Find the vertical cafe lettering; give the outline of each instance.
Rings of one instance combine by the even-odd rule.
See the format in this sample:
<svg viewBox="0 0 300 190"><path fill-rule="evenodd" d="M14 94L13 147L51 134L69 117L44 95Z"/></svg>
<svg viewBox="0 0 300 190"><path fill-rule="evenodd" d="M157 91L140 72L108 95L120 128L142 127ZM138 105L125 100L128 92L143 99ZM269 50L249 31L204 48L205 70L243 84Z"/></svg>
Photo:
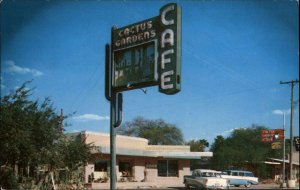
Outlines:
<svg viewBox="0 0 300 190"><path fill-rule="evenodd" d="M180 91L180 75L181 41L181 19L180 8L175 4L169 4L161 9L160 22L163 29L161 33L160 42L160 56L159 60L160 64L160 91L166 94L174 94Z"/></svg>

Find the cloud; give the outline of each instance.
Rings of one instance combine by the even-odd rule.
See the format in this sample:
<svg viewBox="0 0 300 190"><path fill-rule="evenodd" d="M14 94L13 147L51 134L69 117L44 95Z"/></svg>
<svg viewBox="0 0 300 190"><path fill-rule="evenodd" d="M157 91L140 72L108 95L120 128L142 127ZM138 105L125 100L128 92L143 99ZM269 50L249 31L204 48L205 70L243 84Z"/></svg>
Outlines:
<svg viewBox="0 0 300 190"><path fill-rule="evenodd" d="M283 113L288 114L290 114L290 109L285 109L281 110L277 109L275 110L274 111L273 109L272 114L277 115L283 115Z"/></svg>
<svg viewBox="0 0 300 190"><path fill-rule="evenodd" d="M111 118L108 116L101 116L94 114L82 114L84 115L80 115L72 118L75 120L80 121L86 122L84 121L97 121L108 120Z"/></svg>
<svg viewBox="0 0 300 190"><path fill-rule="evenodd" d="M7 87L4 85L4 81L2 76L0 77L1 85L1 90L5 89Z"/></svg>
<svg viewBox="0 0 300 190"><path fill-rule="evenodd" d="M4 68L4 70L5 71L12 74L32 74L34 77L41 76L44 74L41 71L34 69L23 67L21 67L15 64L14 61L8 60L4 62L4 66L5 64L6 68Z"/></svg>
<svg viewBox="0 0 300 190"><path fill-rule="evenodd" d="M231 134L234 130L241 129L248 129L246 128L241 127L239 128L234 128L221 132L222 133L218 133L215 135L220 135L224 137L225 137Z"/></svg>

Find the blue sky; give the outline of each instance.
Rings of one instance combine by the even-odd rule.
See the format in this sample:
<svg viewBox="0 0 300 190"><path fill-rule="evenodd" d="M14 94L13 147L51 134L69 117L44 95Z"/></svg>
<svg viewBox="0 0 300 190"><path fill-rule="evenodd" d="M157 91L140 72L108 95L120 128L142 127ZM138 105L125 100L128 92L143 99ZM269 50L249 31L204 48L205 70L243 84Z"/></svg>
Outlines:
<svg viewBox="0 0 300 190"><path fill-rule="evenodd" d="M112 24L121 27L159 15L159 8L170 2L175 2L182 7L182 84L181 92L171 96L159 93L158 86L147 88L147 95L140 90L124 91L123 118L124 122L140 116L150 119L163 119L167 122L175 124L181 129L186 140L202 138L212 142L216 135L229 135L232 129L250 127L254 124L263 125L273 129L282 127L282 117L277 110L289 110L291 89L289 85L280 85L279 82L299 79L299 6L297 1L260 1L256 0L226 1L103 1L62 0L58 1L46 0L39 1L3 0L1 4L1 97L28 80L33 80L29 87L35 87L33 98L50 97L58 113L62 107L65 114L77 111L67 122L73 125L65 129L69 132L86 130L109 133L109 123L110 105L104 96L104 45L110 42L110 35ZM299 135L299 85L295 89L296 111L295 109L294 133ZM286 129L289 134L289 115L287 115Z"/></svg>

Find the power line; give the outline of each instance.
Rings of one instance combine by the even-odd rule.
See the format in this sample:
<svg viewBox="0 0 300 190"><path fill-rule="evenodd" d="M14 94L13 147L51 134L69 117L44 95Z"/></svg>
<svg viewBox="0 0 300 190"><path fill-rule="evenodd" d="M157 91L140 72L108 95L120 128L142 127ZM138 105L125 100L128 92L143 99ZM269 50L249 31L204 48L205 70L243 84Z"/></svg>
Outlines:
<svg viewBox="0 0 300 190"><path fill-rule="evenodd" d="M71 109L72 112L74 108L75 110L73 111L79 111L77 110L82 104L83 103L79 100L82 100L82 98L84 102L87 98L88 97L83 94L87 93L92 87L92 91L93 90L95 86L95 82L94 85L90 86L92 80L97 81L99 80L94 80L95 76L96 73L99 72L98 69L100 65L101 64L97 64L95 69L93 69L93 70L89 76L89 77L84 86L79 92L76 97L75 97L70 109Z"/></svg>

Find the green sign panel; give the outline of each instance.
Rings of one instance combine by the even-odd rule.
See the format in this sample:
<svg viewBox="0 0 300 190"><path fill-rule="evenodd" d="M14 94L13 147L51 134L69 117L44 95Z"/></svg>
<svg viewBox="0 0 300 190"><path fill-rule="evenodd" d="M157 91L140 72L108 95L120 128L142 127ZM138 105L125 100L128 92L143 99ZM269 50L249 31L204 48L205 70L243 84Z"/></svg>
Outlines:
<svg viewBox="0 0 300 190"><path fill-rule="evenodd" d="M134 24L123 27L112 31L112 44L113 66L113 75L112 86L115 91L121 91L128 90L150 86L157 85L158 83L157 53L158 19L155 17L153 18L138 22Z"/></svg>
<svg viewBox="0 0 300 190"><path fill-rule="evenodd" d="M145 87L156 85L159 85L159 91L166 94L174 94L180 91L181 39L181 13L180 9L175 3L165 5L165 6L160 9L160 15L140 22L117 29L112 30L112 87L114 91L122 91Z"/></svg>

